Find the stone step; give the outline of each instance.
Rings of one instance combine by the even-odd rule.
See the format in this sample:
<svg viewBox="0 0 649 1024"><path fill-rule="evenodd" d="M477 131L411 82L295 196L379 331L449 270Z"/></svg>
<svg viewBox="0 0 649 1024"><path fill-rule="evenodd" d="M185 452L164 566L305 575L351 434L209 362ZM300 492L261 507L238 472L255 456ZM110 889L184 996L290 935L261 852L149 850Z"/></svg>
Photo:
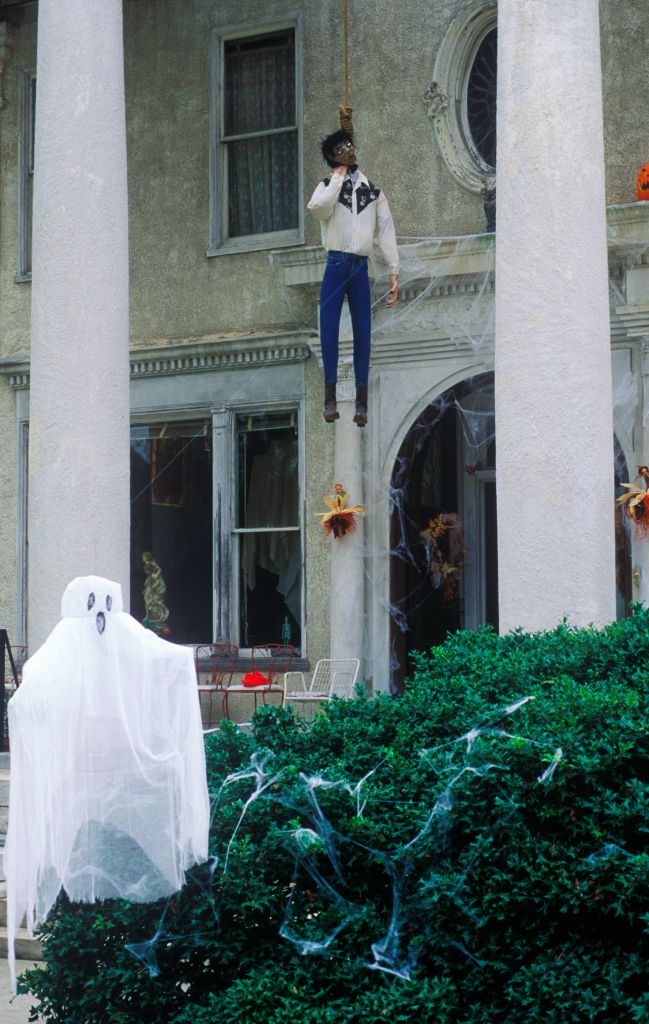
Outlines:
<svg viewBox="0 0 649 1024"><path fill-rule="evenodd" d="M29 936L23 919L16 935L16 959L43 960L41 941ZM5 959L7 955L7 915L6 892L4 884L0 882L0 958Z"/></svg>
<svg viewBox="0 0 649 1024"><path fill-rule="evenodd" d="M22 928L17 930L15 941L15 950L17 959L37 961L43 960L42 945L38 939L30 937L26 929ZM7 931L5 927L0 927L0 958L6 959L8 952L8 944Z"/></svg>
<svg viewBox="0 0 649 1024"><path fill-rule="evenodd" d="M3 886L0 886L0 927L6 928L7 924L7 912L6 891ZM26 922L24 918L21 924L21 928L26 928Z"/></svg>

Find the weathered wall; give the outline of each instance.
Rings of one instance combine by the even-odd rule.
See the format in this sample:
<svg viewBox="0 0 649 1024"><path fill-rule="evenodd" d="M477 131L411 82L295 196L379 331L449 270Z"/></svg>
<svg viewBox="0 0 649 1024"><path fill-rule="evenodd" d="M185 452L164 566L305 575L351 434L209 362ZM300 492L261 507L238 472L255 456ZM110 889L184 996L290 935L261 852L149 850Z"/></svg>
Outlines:
<svg viewBox="0 0 649 1024"><path fill-rule="evenodd" d="M210 28L242 22L242 4L231 0L216 5L208 0L125 0L125 28L129 163L131 277L131 333L136 340L236 327L307 320L313 315L310 306L281 288L266 251L208 258L208 156L209 144L208 49ZM352 98L362 166L388 193L399 235L471 234L484 228L480 198L465 191L454 179L441 156L422 100L442 38L463 2L451 0L431 6L428 0L415 0L399 5L363 0L353 6L350 40ZM607 0L601 4L607 187L608 203L633 201L636 169L648 159L642 84L649 69L649 55L645 45L649 16L645 0L629 0L623 6ZM17 264L18 122L19 69L35 66L35 25L27 23L16 30L16 49L6 77L7 108L0 117L0 354L5 355L26 349L29 330L29 284L15 284ZM323 171L317 145L320 135L334 126L341 89L341 21L339 5L308 2L286 5L284 0L245 3L245 21L302 8L304 36L304 122L305 200ZM306 243L316 244L320 234L313 218L306 217Z"/></svg>
<svg viewBox="0 0 649 1024"><path fill-rule="evenodd" d="M257 325L296 323L316 327L315 300L300 289L284 289L266 251L208 258L209 103L208 76L210 28L303 11L304 138L304 203L324 170L317 145L321 135L335 127L342 86L341 4L299 0L142 0L124 0L130 220L131 336L138 343ZM352 105L362 167L387 192L400 236L455 235L482 231L484 223L481 199L460 187L442 159L423 101L442 39L465 0L409 0L397 6L384 0L354 0L350 37ZM601 1L607 189L608 204L633 201L637 167L648 161L642 84L649 66L646 42L649 14L646 0ZM7 109L0 114L0 358L28 349L31 285L16 282L18 242L18 105L20 68L35 67L36 25L27 19L16 31L16 49L6 76ZM329 565L312 516L332 479L332 437L319 417L319 373L313 359L306 366L307 394L307 585L310 656L327 653L326 599ZM16 485L15 462L14 395L0 379L0 413L3 435L0 475L4 513L0 523L0 594L15 590ZM307 214L304 239L308 245L319 242L318 224ZM588 189L589 169L584 167L583 184Z"/></svg>

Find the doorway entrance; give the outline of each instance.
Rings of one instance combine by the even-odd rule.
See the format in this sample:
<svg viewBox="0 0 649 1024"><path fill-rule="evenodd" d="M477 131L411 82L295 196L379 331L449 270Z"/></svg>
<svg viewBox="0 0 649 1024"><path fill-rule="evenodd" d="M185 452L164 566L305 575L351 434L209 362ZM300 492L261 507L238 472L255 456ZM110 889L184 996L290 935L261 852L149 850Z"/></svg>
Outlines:
<svg viewBox="0 0 649 1024"><path fill-rule="evenodd" d="M409 431L399 451L391 479L391 527L390 604L391 689L400 693L409 667L409 653L442 643L450 632L489 623L498 629L498 602L496 514L494 396L493 374L482 374L466 380L440 396L423 411Z"/></svg>
<svg viewBox="0 0 649 1024"><path fill-rule="evenodd" d="M498 573L494 377L492 373L473 376L441 395L424 410L409 430L397 457L391 480L390 617L391 687L393 693L401 692L408 672L411 652L437 646L453 631L489 624L498 630ZM627 530L619 515L616 520L616 590L618 619L629 615L632 596L631 546ZM446 532L441 539L430 537L451 516L457 521L463 550L459 558L456 537L453 552ZM622 493L620 482L631 479L622 449L615 437L615 494Z"/></svg>

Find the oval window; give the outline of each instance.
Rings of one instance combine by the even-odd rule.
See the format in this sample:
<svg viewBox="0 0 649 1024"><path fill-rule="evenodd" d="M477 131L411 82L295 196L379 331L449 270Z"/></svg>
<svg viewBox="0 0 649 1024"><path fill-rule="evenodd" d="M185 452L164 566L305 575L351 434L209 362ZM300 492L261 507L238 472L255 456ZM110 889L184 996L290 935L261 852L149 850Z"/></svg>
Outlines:
<svg viewBox="0 0 649 1024"><path fill-rule="evenodd" d="M477 50L469 75L467 85L467 118L472 140L481 158L493 169L496 165L496 121L497 99L497 29L494 28L485 35Z"/></svg>

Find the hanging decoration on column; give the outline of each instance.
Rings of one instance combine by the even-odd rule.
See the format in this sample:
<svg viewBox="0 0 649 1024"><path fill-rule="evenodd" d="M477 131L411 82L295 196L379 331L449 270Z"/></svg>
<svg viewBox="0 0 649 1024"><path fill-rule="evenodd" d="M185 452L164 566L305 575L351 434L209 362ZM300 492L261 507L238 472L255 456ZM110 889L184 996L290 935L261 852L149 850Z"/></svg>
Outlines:
<svg viewBox="0 0 649 1024"><path fill-rule="evenodd" d="M440 592L441 600L448 605L457 597L458 587L466 553L462 527L457 513L445 513L441 512L431 518L426 529L419 533L425 544L429 570L433 587Z"/></svg>
<svg viewBox="0 0 649 1024"><path fill-rule="evenodd" d="M616 499L616 503L622 510L627 518L634 526L638 538L646 538L649 534L649 467L644 465L638 467L638 475L644 481L644 489L631 483L622 483L621 485L628 492Z"/></svg>
<svg viewBox="0 0 649 1024"><path fill-rule="evenodd" d="M649 164L645 164L638 172L636 190L637 200L641 202L645 201L649 201Z"/></svg>
<svg viewBox="0 0 649 1024"><path fill-rule="evenodd" d="M329 512L315 514L321 518L325 536L332 535L339 540L356 529L356 515L364 515L367 506L361 505L348 506L349 494L339 482L328 495L322 497L329 510Z"/></svg>

